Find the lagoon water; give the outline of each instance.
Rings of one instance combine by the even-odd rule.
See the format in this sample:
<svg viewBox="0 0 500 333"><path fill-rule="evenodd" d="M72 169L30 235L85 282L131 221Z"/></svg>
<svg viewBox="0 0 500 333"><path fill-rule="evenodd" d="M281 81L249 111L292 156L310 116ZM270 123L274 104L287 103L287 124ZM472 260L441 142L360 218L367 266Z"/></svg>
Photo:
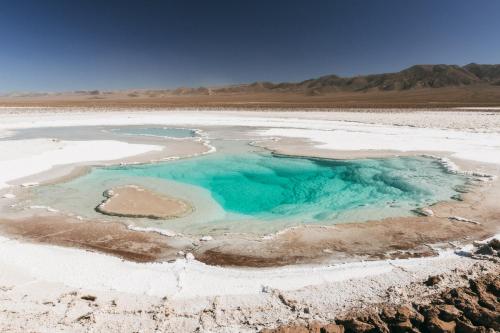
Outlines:
<svg viewBox="0 0 500 333"><path fill-rule="evenodd" d="M33 202L88 217L104 217L93 210L102 199L102 191L119 185L134 184L150 188L159 192L186 200L194 206L195 212L187 217L162 221L142 219L130 219L125 221L144 227L162 228L188 234L213 234L229 232L246 232L263 234L277 231L286 227L304 224L319 224L326 225L349 222L358 222L389 217L412 215L413 209L448 199L456 194L455 188L466 183L465 177L447 172L439 162L431 158L417 157L400 157L377 159L342 160L300 158L275 156L265 151L253 150L241 143L224 143L217 153L185 159L151 164L93 168L89 174L64 183L39 187L35 192Z"/></svg>
<svg viewBox="0 0 500 333"><path fill-rule="evenodd" d="M110 130L114 133L122 135L139 136L163 137L168 138L190 138L196 136L196 131L191 129L183 128L156 127L142 127L136 126L134 127L131 126L127 127L122 127L114 128Z"/></svg>

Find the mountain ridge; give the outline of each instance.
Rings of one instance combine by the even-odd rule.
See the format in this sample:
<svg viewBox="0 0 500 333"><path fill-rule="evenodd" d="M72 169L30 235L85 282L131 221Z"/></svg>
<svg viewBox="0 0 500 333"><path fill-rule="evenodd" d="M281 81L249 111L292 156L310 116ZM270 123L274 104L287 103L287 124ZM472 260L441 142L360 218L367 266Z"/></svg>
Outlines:
<svg viewBox="0 0 500 333"><path fill-rule="evenodd" d="M414 65L397 72L342 77L335 74L330 74L295 82L283 82L257 81L248 83L214 86L180 87L172 89L134 89L112 90L80 90L68 92L19 92L4 94L3 97L40 97L48 95L62 95L68 93L78 95L90 95L95 97L118 92L126 93L131 97L137 97L141 94L164 94L176 96L203 95L239 94L248 93L302 93L307 96L324 95L339 92L396 91L402 91L421 88L461 87L477 84L484 84L496 86L500 86L500 64L483 64L471 63L463 66L442 64L424 64Z"/></svg>
<svg viewBox="0 0 500 333"><path fill-rule="evenodd" d="M332 74L309 79L298 82L284 82L276 83L264 81L232 85L204 87L181 87L174 89L83 90L66 92L42 93L16 93L0 96L0 106L7 107L45 106L74 107L120 107L171 108L185 107L194 108L276 108L295 109L318 108L389 108L490 107L500 108L500 64L492 65L471 63L464 66L439 64L435 65L414 65L398 72L344 77Z"/></svg>
<svg viewBox="0 0 500 333"><path fill-rule="evenodd" d="M258 92L278 92L282 93L291 92L297 93L302 92L308 95L319 95L327 93L344 92L361 92L376 89L383 91L404 90L419 88L435 88L465 86L481 83L495 85L500 85L500 64L491 65L471 63L464 66L440 64L432 65L414 65L398 72L342 77L332 74L297 82L284 82L276 83L265 81L257 81L252 83L226 86L215 88L204 87L190 88L179 88L173 91L173 94L183 95L190 94L207 94Z"/></svg>

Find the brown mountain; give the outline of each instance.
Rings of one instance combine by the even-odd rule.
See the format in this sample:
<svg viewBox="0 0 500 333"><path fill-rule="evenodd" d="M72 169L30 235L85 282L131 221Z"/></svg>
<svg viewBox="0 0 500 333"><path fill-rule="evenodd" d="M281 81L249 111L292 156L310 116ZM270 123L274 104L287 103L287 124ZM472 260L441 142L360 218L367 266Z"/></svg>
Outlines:
<svg viewBox="0 0 500 333"><path fill-rule="evenodd" d="M415 65L399 72L357 76L351 77L340 77L336 75L328 75L299 82L284 82L280 83L264 82L256 82L249 84L243 84L209 88L202 87L198 88L180 88L166 93L185 96L192 95L217 95L259 93L297 93L309 96L319 96L340 92L396 91L402 91L414 89L427 88L459 87L479 84L500 85L500 65L483 65L472 63L465 66L439 64L435 65Z"/></svg>
<svg viewBox="0 0 500 333"><path fill-rule="evenodd" d="M463 67L467 70L472 73L481 80L485 82L489 82L495 85L500 85L500 65L483 65L472 63Z"/></svg>
<svg viewBox="0 0 500 333"><path fill-rule="evenodd" d="M294 83L286 83L256 82L251 84L237 85L213 89L212 94L229 93L267 92L294 93L303 93L307 95L320 95L338 92L364 92L373 90L388 91L401 91L422 88L437 88L466 86L483 83L496 85L500 84L500 65L486 65L470 64L462 67L455 65L441 65L416 65L398 72L350 77L340 77L336 75L329 75ZM197 92L192 88L193 93Z"/></svg>
<svg viewBox="0 0 500 333"><path fill-rule="evenodd" d="M182 107L264 107L268 108L365 107L448 107L471 106L500 106L500 65L489 65L472 63L464 66L452 65L416 65L398 72L348 77L329 75L298 82L284 82L280 83L262 82L214 87L184 87L172 89L113 91L80 91L68 93L19 94L0 97L0 105L9 106L34 106L38 105L51 106L113 106Z"/></svg>

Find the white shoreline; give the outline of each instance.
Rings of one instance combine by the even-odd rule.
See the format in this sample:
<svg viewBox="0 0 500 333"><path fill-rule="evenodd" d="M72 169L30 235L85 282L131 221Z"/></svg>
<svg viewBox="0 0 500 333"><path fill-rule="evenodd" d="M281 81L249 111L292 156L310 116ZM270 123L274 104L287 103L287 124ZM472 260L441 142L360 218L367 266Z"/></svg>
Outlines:
<svg viewBox="0 0 500 333"><path fill-rule="evenodd" d="M236 126L270 128L256 133L262 136L277 136L306 138L318 143L319 148L335 150L386 150L409 151L440 151L453 153L454 157L482 162L500 164L500 126L493 131L485 132L481 129L477 130L459 130L439 128L439 124L431 124L426 128L420 127L384 125L368 122L337 120L338 114L325 112L295 112L285 117L283 112L268 113L264 112L208 112L176 111L134 112L109 112L103 120L102 114L91 111L66 113L37 113L37 120L32 120L32 115L23 113L2 115L4 119L0 127L0 131L28 128L82 126L93 126L146 125L151 124L188 127L205 126ZM381 115L365 113L369 115L378 117ZM446 112L448 117L452 116L450 112Z"/></svg>
<svg viewBox="0 0 500 333"><path fill-rule="evenodd" d="M259 135L270 137L304 138L315 142L317 148L328 150L346 151L365 150L386 150L406 152L411 151L431 151L452 152L452 157L486 163L500 164L500 133L476 133L437 129L364 125L358 125L350 127L345 125L335 130L292 128L273 128L259 131Z"/></svg>
<svg viewBox="0 0 500 333"><path fill-rule="evenodd" d="M106 161L115 160L152 151L158 151L162 149L161 146L137 144L131 144L120 141L103 140L81 141L64 141L48 139L30 139L28 140L10 140L0 141L0 189L8 187L8 183L24 178L28 176L46 171L57 165L61 165L95 161Z"/></svg>
<svg viewBox="0 0 500 333"><path fill-rule="evenodd" d="M167 297L171 299L189 299L199 297L261 294L267 290L276 289L287 291L300 289L304 287L354 279L362 279L392 272L397 267L411 270L420 267L428 267L433 270L439 269L442 261L460 261L462 257L449 250L443 251L436 257L359 262L322 266L293 266L276 268L244 269L208 266L195 260L179 259L172 263L134 263L103 254L76 249L47 245L24 243L0 236L0 261L2 268L2 274L22 274L34 280L40 280L52 283L61 283L73 288L101 291L114 291L140 295ZM466 247L456 252L462 253L470 247ZM450 268L443 266L443 272Z"/></svg>

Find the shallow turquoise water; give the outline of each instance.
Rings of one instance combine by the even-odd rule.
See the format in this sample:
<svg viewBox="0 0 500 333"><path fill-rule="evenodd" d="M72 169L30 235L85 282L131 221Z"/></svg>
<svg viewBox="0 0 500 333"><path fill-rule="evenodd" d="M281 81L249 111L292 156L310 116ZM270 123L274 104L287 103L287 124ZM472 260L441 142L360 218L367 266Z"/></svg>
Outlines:
<svg viewBox="0 0 500 333"><path fill-rule="evenodd" d="M161 178L203 187L212 193L215 200L227 211L242 214L265 218L280 218L299 215L305 218L316 220L327 219L332 213L361 206L379 204L385 205L393 202L422 204L448 198L455 193L452 187L462 182L462 177L447 174L437 162L423 158L400 158L347 161L317 160L300 158L276 157L265 154L241 154L210 158L201 158L162 164L102 169L98 172L121 174L125 176Z"/></svg>
<svg viewBox="0 0 500 333"><path fill-rule="evenodd" d="M157 127L119 127L111 130L112 132L125 135L151 136L161 137L176 138L188 138L196 136L196 131L191 129L181 128Z"/></svg>
<svg viewBox="0 0 500 333"><path fill-rule="evenodd" d="M411 215L413 209L451 198L457 192L453 189L466 183L466 177L448 173L435 159L406 157L341 161L283 157L276 157L267 153L247 152L240 153L220 153L187 159L154 164L95 168L89 174L66 183L39 189L38 197L42 204L84 215L98 214L92 210L102 199L101 194L103 190L122 184L137 184L190 201L197 211L191 216L175 220L161 221L134 220L134 223L144 226L161 227L187 233L228 232L272 232L285 227L307 223L320 224L331 224L354 221L363 221L390 217Z"/></svg>

